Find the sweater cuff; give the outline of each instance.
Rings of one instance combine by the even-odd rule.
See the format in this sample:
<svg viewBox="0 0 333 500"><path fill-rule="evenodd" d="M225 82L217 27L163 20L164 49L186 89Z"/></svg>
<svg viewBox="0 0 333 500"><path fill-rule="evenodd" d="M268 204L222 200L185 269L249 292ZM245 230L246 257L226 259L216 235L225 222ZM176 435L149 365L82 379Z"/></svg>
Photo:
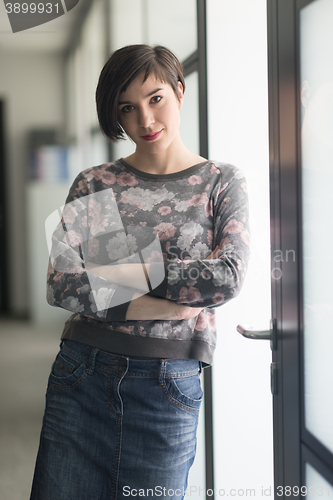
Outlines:
<svg viewBox="0 0 333 500"><path fill-rule="evenodd" d="M132 301L130 301L114 307L113 307L109 309L108 310L106 317L106 322L110 322L114 321L125 322L127 321L126 318L128 308L131 302Z"/></svg>
<svg viewBox="0 0 333 500"><path fill-rule="evenodd" d="M126 316L128 308L131 302L134 295L138 290L130 288L119 286L114 294L109 308L107 312L106 319L107 322L118 321L122 322L126 322Z"/></svg>
<svg viewBox="0 0 333 500"><path fill-rule="evenodd" d="M150 265L149 275L150 287L150 291L146 294L155 297L166 298L167 288L168 283L167 274L167 263L159 262L151 262Z"/></svg>

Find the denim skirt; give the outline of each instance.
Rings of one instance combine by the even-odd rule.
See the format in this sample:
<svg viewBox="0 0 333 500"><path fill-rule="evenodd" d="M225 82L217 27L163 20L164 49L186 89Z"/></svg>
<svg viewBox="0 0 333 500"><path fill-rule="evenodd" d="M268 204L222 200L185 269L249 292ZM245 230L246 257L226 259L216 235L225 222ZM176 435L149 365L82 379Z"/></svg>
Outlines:
<svg viewBox="0 0 333 500"><path fill-rule="evenodd" d="M195 457L198 414L203 394L200 382L201 363L195 360L181 359L138 359L109 353L74 341L64 340L51 370L46 396L46 405L30 500L111 500L138 497L146 498L183 499L186 490L188 474Z"/></svg>

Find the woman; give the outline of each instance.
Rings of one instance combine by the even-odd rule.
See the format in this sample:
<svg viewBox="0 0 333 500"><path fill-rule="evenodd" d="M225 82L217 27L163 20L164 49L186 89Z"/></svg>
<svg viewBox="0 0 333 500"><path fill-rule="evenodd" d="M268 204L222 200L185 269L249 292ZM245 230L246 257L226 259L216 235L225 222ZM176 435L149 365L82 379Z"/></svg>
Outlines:
<svg viewBox="0 0 333 500"><path fill-rule="evenodd" d="M135 152L127 158L88 169L80 174L71 187L60 225L54 233L48 278L48 303L75 312L66 323L59 352L53 365L48 386L45 413L31 499L56 499L91 500L118 499L135 496L183 498L187 485L187 477L195 455L197 419L203 393L199 377L202 367L211 364L215 347L215 308L237 295L245 275L249 242L246 185L242 174L234 166L209 161L189 151L182 142L179 132L180 115L185 87L181 64L173 53L161 46L134 45L122 48L112 54L101 73L96 93L97 111L102 131L112 140L119 140L127 134L136 145Z"/></svg>

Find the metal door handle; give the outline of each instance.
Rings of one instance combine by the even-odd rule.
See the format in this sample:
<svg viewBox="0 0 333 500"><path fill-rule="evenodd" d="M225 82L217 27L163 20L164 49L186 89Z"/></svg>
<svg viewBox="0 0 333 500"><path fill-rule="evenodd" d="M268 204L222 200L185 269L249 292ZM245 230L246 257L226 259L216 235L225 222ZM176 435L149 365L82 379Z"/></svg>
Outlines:
<svg viewBox="0 0 333 500"><path fill-rule="evenodd" d="M276 349L276 320L271 318L270 323L270 330L258 330L250 329L244 326L240 325L237 326L237 331L245 337L250 339L269 340L271 341L271 349L274 350Z"/></svg>

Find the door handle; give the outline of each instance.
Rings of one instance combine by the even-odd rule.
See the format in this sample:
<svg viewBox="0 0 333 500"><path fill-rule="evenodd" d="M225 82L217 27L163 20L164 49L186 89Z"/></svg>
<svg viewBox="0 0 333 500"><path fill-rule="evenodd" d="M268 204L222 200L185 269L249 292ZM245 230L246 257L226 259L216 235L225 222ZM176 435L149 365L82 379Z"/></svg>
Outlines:
<svg viewBox="0 0 333 500"><path fill-rule="evenodd" d="M271 349L276 351L276 320L271 318L270 323L270 329L266 330L256 330L240 325L237 326L237 331L246 338L250 339L265 340L270 340L271 344Z"/></svg>

